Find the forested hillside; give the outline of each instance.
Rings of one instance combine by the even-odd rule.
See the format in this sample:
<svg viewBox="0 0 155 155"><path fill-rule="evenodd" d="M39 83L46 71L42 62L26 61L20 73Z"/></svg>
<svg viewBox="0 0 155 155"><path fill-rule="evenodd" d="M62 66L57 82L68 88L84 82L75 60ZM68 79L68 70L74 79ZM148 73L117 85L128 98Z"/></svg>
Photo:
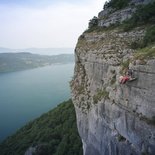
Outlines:
<svg viewBox="0 0 155 155"><path fill-rule="evenodd" d="M23 155L26 151L28 152L32 150L33 154L40 155L82 155L82 146L80 138L78 134L76 123L75 111L71 100L64 102L59 105L54 109L45 114L44 114L39 118L31 122L30 122L22 128L18 130L15 134L9 137L4 141L0 144L0 155Z"/></svg>
<svg viewBox="0 0 155 155"><path fill-rule="evenodd" d="M0 73L5 72L17 71L22 70L34 68L39 67L50 65L57 63L62 63L60 64L67 63L73 63L74 61L74 55L72 54L67 54L55 55L51 56L43 55L33 54L25 52L26 53L1 53L0 56Z"/></svg>

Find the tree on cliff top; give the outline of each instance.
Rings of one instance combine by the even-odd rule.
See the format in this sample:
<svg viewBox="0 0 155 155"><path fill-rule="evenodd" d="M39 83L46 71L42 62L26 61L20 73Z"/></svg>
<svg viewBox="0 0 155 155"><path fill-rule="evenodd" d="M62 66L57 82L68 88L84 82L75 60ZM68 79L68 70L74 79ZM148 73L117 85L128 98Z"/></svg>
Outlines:
<svg viewBox="0 0 155 155"><path fill-rule="evenodd" d="M109 0L111 1L106 1L104 7L104 9L111 8L118 10L123 8L127 6L128 6L128 5L131 0Z"/></svg>

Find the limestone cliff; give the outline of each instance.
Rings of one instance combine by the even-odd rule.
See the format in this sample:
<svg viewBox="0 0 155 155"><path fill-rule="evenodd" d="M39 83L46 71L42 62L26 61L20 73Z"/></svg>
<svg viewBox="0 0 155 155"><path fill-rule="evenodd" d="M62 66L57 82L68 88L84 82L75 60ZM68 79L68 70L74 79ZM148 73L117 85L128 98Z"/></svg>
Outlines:
<svg viewBox="0 0 155 155"><path fill-rule="evenodd" d="M76 62L73 80L71 83L72 93L72 97L76 112L78 128L83 144L84 155L155 155L155 56L155 47L153 43L147 50L153 51L153 55L142 57L136 50L132 48L133 43L143 40L146 30L146 26L139 26L128 32L124 32L119 28L111 29L107 29L100 31L85 32L79 37L75 52ZM137 80L121 85L118 80L128 66L132 71Z"/></svg>

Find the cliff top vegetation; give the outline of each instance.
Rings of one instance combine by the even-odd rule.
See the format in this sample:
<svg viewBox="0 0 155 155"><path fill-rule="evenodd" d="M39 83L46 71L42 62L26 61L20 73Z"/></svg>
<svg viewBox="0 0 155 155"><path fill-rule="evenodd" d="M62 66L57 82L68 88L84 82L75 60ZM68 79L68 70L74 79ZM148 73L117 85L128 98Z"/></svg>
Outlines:
<svg viewBox="0 0 155 155"><path fill-rule="evenodd" d="M109 0L111 1L106 1L104 5L104 9L111 8L115 9L116 10L123 9L123 8L128 6L128 5L131 0Z"/></svg>
<svg viewBox="0 0 155 155"><path fill-rule="evenodd" d="M98 18L94 18L90 20L89 24L89 29L84 32L88 32L99 31L104 31L115 28L120 28L124 30L125 31L129 31L136 27L144 25L153 24L155 24L155 1L152 1L152 3L150 3L143 5L135 5L136 10L132 15L132 17L127 19L124 21L120 23L118 23L118 22L107 27L102 27L98 25L98 21L103 19ZM121 0L115 1L117 0L112 0L110 1L105 3L104 8L105 10L109 8L113 8L116 12L117 9L122 9L128 5L130 1L131 0ZM105 17L108 18L108 17L109 16ZM110 11L109 14L111 13Z"/></svg>

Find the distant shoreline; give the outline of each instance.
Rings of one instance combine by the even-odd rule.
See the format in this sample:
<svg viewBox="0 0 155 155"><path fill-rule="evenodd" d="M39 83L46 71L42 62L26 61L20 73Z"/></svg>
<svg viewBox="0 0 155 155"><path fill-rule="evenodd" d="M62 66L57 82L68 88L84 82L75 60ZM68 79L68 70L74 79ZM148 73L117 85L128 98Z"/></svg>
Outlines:
<svg viewBox="0 0 155 155"><path fill-rule="evenodd" d="M4 74L7 73L5 74L10 73L18 72L22 71L31 70L35 69L40 68L51 66L57 65L61 65L74 64L74 62L69 62L67 63L54 63L50 65L43 66L39 66L37 67L24 69L20 70L8 71L4 72L0 72L0 76L2 74Z"/></svg>
<svg viewBox="0 0 155 155"><path fill-rule="evenodd" d="M16 49L6 48L0 47L0 53L29 53L42 55L51 56L59 55L64 54L74 54L74 48L30 48Z"/></svg>
<svg viewBox="0 0 155 155"><path fill-rule="evenodd" d="M0 53L0 73L4 73L20 71L25 70L37 68L41 67L48 66L55 64L63 64L74 63L74 54L62 54L49 56L45 55L34 54L26 52L22 52L24 53Z"/></svg>

